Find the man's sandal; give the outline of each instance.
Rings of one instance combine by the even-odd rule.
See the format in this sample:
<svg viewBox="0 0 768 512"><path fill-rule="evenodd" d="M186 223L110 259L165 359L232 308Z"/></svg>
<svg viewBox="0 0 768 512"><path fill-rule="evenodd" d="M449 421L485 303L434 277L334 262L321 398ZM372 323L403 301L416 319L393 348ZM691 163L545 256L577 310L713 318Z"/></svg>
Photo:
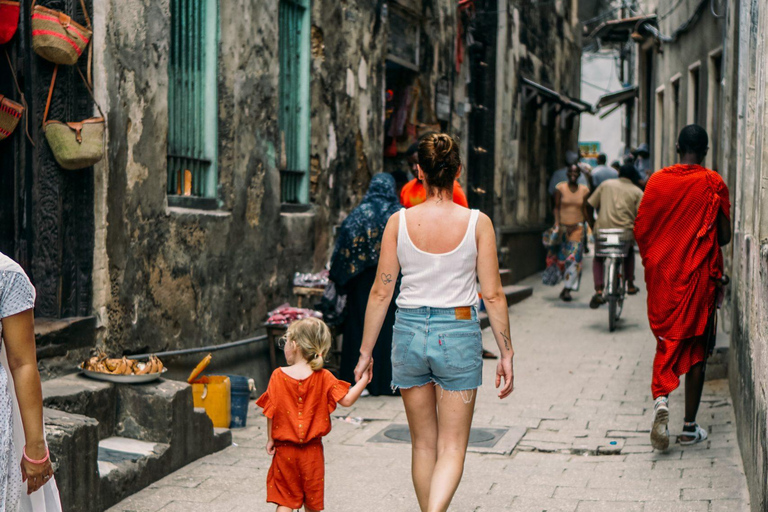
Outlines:
<svg viewBox="0 0 768 512"><path fill-rule="evenodd" d="M668 398L663 396L656 399L654 409L653 423L650 436L652 447L663 452L669 448L669 434L668 425L669 417Z"/></svg>
<svg viewBox="0 0 768 512"><path fill-rule="evenodd" d="M639 288L633 285L634 286L629 286L627 289L627 294L630 295L634 295L638 293L639 292Z"/></svg>
<svg viewBox="0 0 768 512"><path fill-rule="evenodd" d="M689 423L684 423L684 428L682 432L678 437L679 444L683 446L687 446L699 443L706 440L708 438L708 434L706 430L702 428L696 423ZM687 436L687 440L680 439ZM694 430L686 430L690 428Z"/></svg>

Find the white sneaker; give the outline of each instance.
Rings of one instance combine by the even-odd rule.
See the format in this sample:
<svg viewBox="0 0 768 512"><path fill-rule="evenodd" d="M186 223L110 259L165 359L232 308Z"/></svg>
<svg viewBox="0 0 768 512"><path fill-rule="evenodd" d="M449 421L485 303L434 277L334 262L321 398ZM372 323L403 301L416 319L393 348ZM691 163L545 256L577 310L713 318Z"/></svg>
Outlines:
<svg viewBox="0 0 768 512"><path fill-rule="evenodd" d="M706 430L701 427L696 423L694 423L695 430L693 432L684 430L682 432L678 438L679 443L683 446L687 446L699 443L706 440L708 438L708 434ZM681 436L686 436L691 438L686 441L680 439Z"/></svg>
<svg viewBox="0 0 768 512"><path fill-rule="evenodd" d="M669 448L669 433L668 424L669 418L668 397L658 397L655 402L653 423L650 436L652 447L663 452Z"/></svg>

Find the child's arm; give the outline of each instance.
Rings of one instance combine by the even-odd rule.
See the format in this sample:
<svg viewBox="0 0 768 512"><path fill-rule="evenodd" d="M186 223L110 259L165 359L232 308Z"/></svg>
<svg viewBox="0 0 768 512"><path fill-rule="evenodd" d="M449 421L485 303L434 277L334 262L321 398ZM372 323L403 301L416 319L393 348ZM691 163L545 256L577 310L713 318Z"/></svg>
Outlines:
<svg viewBox="0 0 768 512"><path fill-rule="evenodd" d="M269 455L275 455L275 450L274 441L272 437L272 418L267 418L267 423L268 427L267 429L268 439L266 445L266 450Z"/></svg>
<svg viewBox="0 0 768 512"><path fill-rule="evenodd" d="M344 407L350 407L355 403L362 393L365 388L372 379L372 363L371 363L362 377L355 385L351 387L346 395L342 399L338 401L338 404Z"/></svg>

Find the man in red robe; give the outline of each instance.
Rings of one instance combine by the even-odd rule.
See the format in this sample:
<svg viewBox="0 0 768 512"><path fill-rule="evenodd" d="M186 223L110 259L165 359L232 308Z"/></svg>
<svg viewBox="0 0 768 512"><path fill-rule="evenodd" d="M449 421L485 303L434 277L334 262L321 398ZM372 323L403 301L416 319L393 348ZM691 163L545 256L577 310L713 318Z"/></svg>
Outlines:
<svg viewBox="0 0 768 512"><path fill-rule="evenodd" d="M650 326L658 344L653 366L652 391L655 402L651 442L655 449L666 450L669 444L668 417L668 395L679 386L679 375L686 374L685 395L685 425L678 441L684 445L697 443L707 438L707 432L695 422L703 388L705 363L712 349L709 345L714 336L717 288L723 276L723 261L720 247L731 241L729 189L718 174L701 166L708 150L708 135L699 125L688 125L680 133L676 148L681 162L652 174L648 182L639 208L634 230L645 270L645 277L648 293L647 308Z"/></svg>

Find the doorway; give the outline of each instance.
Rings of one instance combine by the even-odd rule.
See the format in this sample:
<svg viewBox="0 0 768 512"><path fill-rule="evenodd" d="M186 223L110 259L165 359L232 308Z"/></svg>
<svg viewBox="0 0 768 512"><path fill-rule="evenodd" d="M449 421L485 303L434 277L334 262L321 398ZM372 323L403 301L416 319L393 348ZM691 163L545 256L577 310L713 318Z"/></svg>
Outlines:
<svg viewBox="0 0 768 512"><path fill-rule="evenodd" d="M19 30L10 44L5 45L17 74L29 108L27 112L30 136L35 146L26 138L24 118L10 137L0 143L0 251L19 262L29 275L37 291L35 316L46 318L86 317L91 314L92 276L94 233L94 191L93 168L71 171L62 170L55 161L43 134L41 123L54 65L37 56L31 48L30 3L22 1ZM73 66L60 66L49 118L70 121L92 117L94 107L90 96ZM53 0L41 2L47 7L65 12L81 23L84 19L79 0ZM19 103L20 99L7 68L8 64L3 53L0 63L0 92ZM78 64L84 74L87 59L83 56ZM87 9L92 9L92 0L86 0Z"/></svg>

